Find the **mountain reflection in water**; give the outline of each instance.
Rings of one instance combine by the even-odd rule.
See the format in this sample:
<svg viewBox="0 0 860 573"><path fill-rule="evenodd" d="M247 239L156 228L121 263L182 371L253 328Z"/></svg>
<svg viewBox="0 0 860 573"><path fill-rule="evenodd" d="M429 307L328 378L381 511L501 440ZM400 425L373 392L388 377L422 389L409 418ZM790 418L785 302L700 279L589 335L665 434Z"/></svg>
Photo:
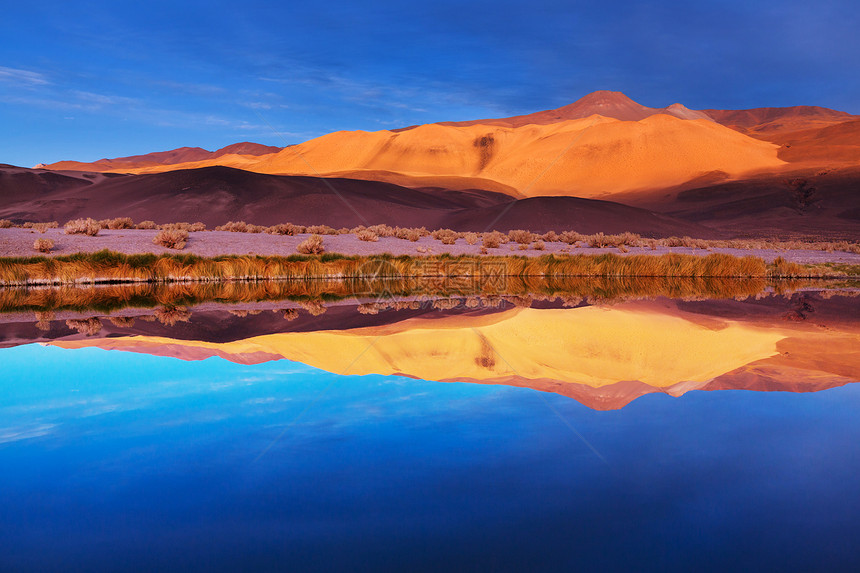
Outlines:
<svg viewBox="0 0 860 573"><path fill-rule="evenodd" d="M798 283L770 285L761 280L667 279L570 279L548 282L531 277L508 279L503 288L491 293L470 291L464 284L383 280L361 284L341 281L135 285L89 288L0 290L0 343L6 346L42 341L65 348L97 347L197 360L215 356L245 364L284 359L299 362L341 375L386 374L433 380L521 386L569 396L594 409L618 409L645 393L662 392L678 396L690 390L816 391L858 381L860 337L860 300L857 289L828 290Z"/></svg>

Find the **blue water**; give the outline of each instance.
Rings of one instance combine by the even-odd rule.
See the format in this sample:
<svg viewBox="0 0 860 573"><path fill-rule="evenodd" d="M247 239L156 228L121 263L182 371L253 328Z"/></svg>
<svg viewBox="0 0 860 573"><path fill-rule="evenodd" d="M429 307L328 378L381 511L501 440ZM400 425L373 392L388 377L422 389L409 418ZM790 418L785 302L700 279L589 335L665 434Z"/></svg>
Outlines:
<svg viewBox="0 0 860 573"><path fill-rule="evenodd" d="M648 394L619 411L597 412L565 397L520 388L435 382L383 376L338 376L285 360L247 367L215 358L197 362L91 349L73 351L30 345L0 351L0 571L273 570L306 571L599 571L860 570L860 416L860 385L807 394L743 391L691 392L679 398Z"/></svg>

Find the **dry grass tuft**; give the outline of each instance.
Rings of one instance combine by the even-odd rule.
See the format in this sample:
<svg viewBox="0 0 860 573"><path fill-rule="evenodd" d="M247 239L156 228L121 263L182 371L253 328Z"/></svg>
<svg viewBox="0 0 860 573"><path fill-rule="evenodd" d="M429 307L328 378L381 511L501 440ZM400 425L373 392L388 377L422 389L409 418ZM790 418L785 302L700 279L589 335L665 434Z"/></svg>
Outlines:
<svg viewBox="0 0 860 573"><path fill-rule="evenodd" d="M109 321L115 326L119 328L129 328L134 326L135 322L135 317L114 316L116 317L108 317Z"/></svg>
<svg viewBox="0 0 860 573"><path fill-rule="evenodd" d="M193 314L185 307L165 307L154 311L155 318L162 324L168 326L173 326L179 322L188 322Z"/></svg>
<svg viewBox="0 0 860 573"><path fill-rule="evenodd" d="M102 323L100 319L96 317L85 319L70 319L66 320L66 325L71 329L75 330L79 333L89 336L97 335L102 329Z"/></svg>
<svg viewBox="0 0 860 573"><path fill-rule="evenodd" d="M51 221L53 222L34 223L32 228L40 233L45 233L49 229L58 228L59 224L55 221Z"/></svg>
<svg viewBox="0 0 860 573"><path fill-rule="evenodd" d="M321 254L325 252L322 236L318 235L312 235L299 244L296 249L300 254Z"/></svg>
<svg viewBox="0 0 860 573"><path fill-rule="evenodd" d="M225 224L220 226L216 226L215 231L241 232L248 232L248 224L243 221L230 221Z"/></svg>
<svg viewBox="0 0 860 573"><path fill-rule="evenodd" d="M486 232L482 234L482 243L483 247L488 248L496 248L500 247L500 245L508 242L508 238L506 234L501 233L497 231L490 232Z"/></svg>
<svg viewBox="0 0 860 573"><path fill-rule="evenodd" d="M451 229L444 228L446 229L439 229L432 232L431 235L433 238L438 240L447 245L451 245L455 244L458 238L460 238L461 234Z"/></svg>
<svg viewBox="0 0 860 573"><path fill-rule="evenodd" d="M188 231L177 229L162 229L153 239L153 243L167 248L181 250L186 246L189 235Z"/></svg>
<svg viewBox="0 0 860 573"><path fill-rule="evenodd" d="M360 241L374 242L378 241L379 237L376 232L370 229L363 229L356 232L356 236Z"/></svg>
<svg viewBox="0 0 860 573"><path fill-rule="evenodd" d="M111 219L106 219L99 221L100 225L104 228L115 230L124 229L130 229L135 228L134 222L131 218L127 217L119 217Z"/></svg>
<svg viewBox="0 0 860 573"><path fill-rule="evenodd" d="M326 306L322 300L312 300L310 301L302 302L301 305L310 315L314 316L318 316L324 314L327 310Z"/></svg>
<svg viewBox="0 0 860 573"><path fill-rule="evenodd" d="M523 245L527 245L533 242L536 238L535 234L527 230L511 230L508 234L509 240Z"/></svg>
<svg viewBox="0 0 860 573"><path fill-rule="evenodd" d="M67 222L64 227L65 231L65 234L84 234L90 236L97 236L101 228L99 222L91 218L82 218Z"/></svg>
<svg viewBox="0 0 860 573"><path fill-rule="evenodd" d="M43 238L35 239L33 246L34 250L44 253L50 253L54 247L54 241L50 239Z"/></svg>
<svg viewBox="0 0 860 573"><path fill-rule="evenodd" d="M0 229L5 228L9 228L13 227L13 222L7 219L0 219Z"/></svg>

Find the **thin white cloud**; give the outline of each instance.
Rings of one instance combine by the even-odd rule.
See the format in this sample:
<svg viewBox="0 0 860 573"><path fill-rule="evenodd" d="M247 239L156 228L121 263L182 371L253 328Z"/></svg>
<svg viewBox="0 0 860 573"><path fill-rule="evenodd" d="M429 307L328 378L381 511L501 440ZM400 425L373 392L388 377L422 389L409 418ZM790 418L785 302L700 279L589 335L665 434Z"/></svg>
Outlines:
<svg viewBox="0 0 860 573"><path fill-rule="evenodd" d="M29 87L43 85L48 85L51 83L44 74L28 70L19 69L0 66L0 81L15 85Z"/></svg>
<svg viewBox="0 0 860 573"><path fill-rule="evenodd" d="M139 103L133 98L121 96L108 95L85 91L77 90L72 90L70 93L78 99L100 105L129 105Z"/></svg>
<svg viewBox="0 0 860 573"><path fill-rule="evenodd" d="M56 426L55 424L41 424L33 426L26 427L8 428L0 429L0 444L14 442L44 436L50 434Z"/></svg>

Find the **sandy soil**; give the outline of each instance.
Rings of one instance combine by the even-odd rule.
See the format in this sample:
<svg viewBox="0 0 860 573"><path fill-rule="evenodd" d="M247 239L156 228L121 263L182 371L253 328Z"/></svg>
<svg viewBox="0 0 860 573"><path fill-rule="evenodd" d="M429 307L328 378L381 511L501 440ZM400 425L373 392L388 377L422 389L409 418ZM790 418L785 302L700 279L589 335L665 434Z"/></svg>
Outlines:
<svg viewBox="0 0 860 573"><path fill-rule="evenodd" d="M191 253L203 256L212 256L230 254L288 255L297 253L296 248L308 235L290 236L212 231L191 233L186 248L180 251L168 249L151 243L158 231L150 230L102 230L98 236L65 235L62 229L50 229L43 234L27 229L0 229L0 256L31 256L40 254L33 249L33 243L38 237L54 240L55 248L51 255L66 255L78 252L93 252L104 249L125 253ZM740 256L751 255L760 257L769 262L778 257L799 263L819 263L828 262L860 264L860 254L803 250L778 251L773 250L714 249L710 251L685 247L631 248L625 253L616 248L572 248L565 243L546 243L543 251L531 249L520 250L518 244L507 244L488 251L492 255L538 256L549 253L594 254L602 253L658 255L671 252L676 253L704 255L716 252ZM381 238L376 242L359 241L354 235L324 236L324 246L327 252L357 255L389 254L418 256L448 253L453 255L480 254L481 244L469 245L462 238L453 245L445 245L429 236L414 242L393 238Z"/></svg>

